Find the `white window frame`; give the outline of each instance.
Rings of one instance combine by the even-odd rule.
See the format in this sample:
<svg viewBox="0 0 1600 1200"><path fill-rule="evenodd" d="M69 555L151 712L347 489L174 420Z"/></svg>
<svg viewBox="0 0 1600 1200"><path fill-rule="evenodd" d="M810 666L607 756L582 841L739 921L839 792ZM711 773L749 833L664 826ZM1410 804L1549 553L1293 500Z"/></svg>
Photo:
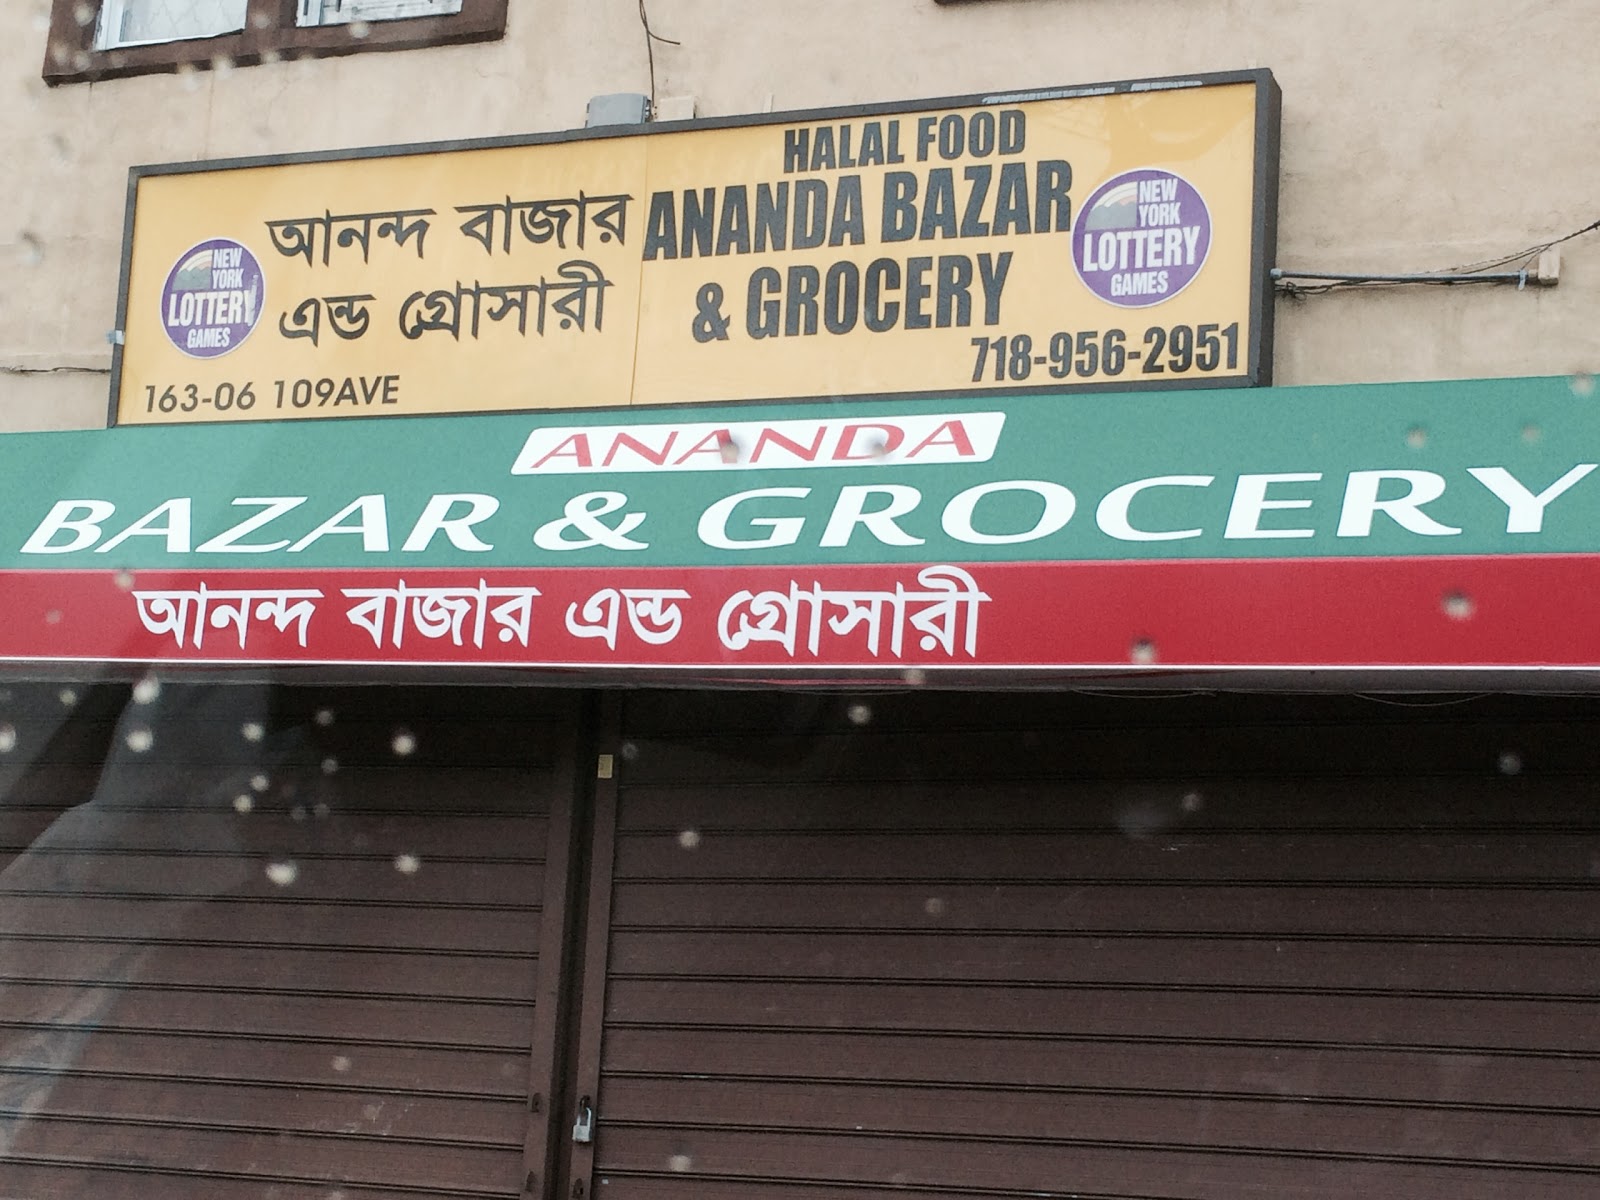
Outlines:
<svg viewBox="0 0 1600 1200"><path fill-rule="evenodd" d="M208 38L243 31L249 5L242 5L239 23L233 26L192 34L185 34L162 37L123 40L120 34L128 9L136 0L102 0L93 46L97 50L108 50L132 46L153 45Z"/></svg>
<svg viewBox="0 0 1600 1200"><path fill-rule="evenodd" d="M462 0L299 0L295 22L300 26L319 26L458 14L462 7Z"/></svg>

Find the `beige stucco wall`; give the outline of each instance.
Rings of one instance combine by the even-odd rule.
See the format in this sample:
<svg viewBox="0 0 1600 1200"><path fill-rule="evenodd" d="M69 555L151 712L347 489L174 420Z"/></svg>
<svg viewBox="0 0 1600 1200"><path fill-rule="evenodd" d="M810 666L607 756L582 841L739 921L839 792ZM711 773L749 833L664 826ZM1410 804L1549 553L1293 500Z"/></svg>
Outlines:
<svg viewBox="0 0 1600 1200"><path fill-rule="evenodd" d="M1600 217L1600 85L1587 62L1600 25L1600 6L1473 0L988 0L941 7L930 0L649 0L654 29L682 44L656 46L657 96L694 96L704 117L1244 67L1271 67L1285 93L1278 264L1312 270L1421 271L1499 255L1574 230ZM0 148L8 169L0 179L0 430L103 424L127 173L131 164L556 130L581 125L589 96L649 87L637 0L512 0L509 35L497 44L366 55L47 89L40 81L46 0L14 0L0 12ZM1561 285L1549 290L1407 288L1278 300L1276 383L1291 384L1565 373L1600 366L1600 232L1564 246Z"/></svg>

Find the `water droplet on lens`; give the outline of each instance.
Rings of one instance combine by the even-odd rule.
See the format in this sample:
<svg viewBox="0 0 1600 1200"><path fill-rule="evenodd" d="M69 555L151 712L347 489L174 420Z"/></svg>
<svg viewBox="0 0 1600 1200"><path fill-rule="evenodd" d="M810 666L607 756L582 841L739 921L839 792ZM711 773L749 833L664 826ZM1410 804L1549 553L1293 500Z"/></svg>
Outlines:
<svg viewBox="0 0 1600 1200"><path fill-rule="evenodd" d="M700 844L702 839L698 830L691 828L680 831L677 840L680 847L686 850L695 850Z"/></svg>
<svg viewBox="0 0 1600 1200"><path fill-rule="evenodd" d="M682 1153L678 1153L670 1156L667 1164L670 1171L677 1173L685 1173L691 1171L693 1167L693 1161L690 1155Z"/></svg>
<svg viewBox="0 0 1600 1200"><path fill-rule="evenodd" d="M316 724L321 727L326 727L330 726L334 723L335 717L334 711L330 708L321 708L315 713L314 718Z"/></svg>
<svg viewBox="0 0 1600 1200"><path fill-rule="evenodd" d="M908 685L915 686L920 686L926 682L926 672L920 668L907 668L903 673L903 679Z"/></svg>
<svg viewBox="0 0 1600 1200"><path fill-rule="evenodd" d="M290 819L297 823L301 823L306 820L308 813L305 805L294 805L290 811Z"/></svg>
<svg viewBox="0 0 1600 1200"><path fill-rule="evenodd" d="M941 916L946 910L946 901L939 897L929 897L925 901L923 906L925 913L931 916Z"/></svg>
<svg viewBox="0 0 1600 1200"><path fill-rule="evenodd" d="M416 750L417 744L415 736L410 732L404 729L395 730L391 743L392 750L395 755L401 757L409 756Z"/></svg>
<svg viewBox="0 0 1600 1200"><path fill-rule="evenodd" d="M1155 801L1139 800L1122 806L1116 813L1116 823L1121 832L1134 839L1145 839L1169 825L1169 816Z"/></svg>
<svg viewBox="0 0 1600 1200"><path fill-rule="evenodd" d="M331 1065L333 1070L340 1073L348 1072L352 1067L352 1061L348 1056L342 1055L337 1055L331 1061Z"/></svg>
<svg viewBox="0 0 1600 1200"><path fill-rule="evenodd" d="M863 703L850 704L846 711L847 718L853 725L864 726L870 723L873 717L873 711L870 705Z"/></svg>
<svg viewBox="0 0 1600 1200"><path fill-rule="evenodd" d="M1130 660L1134 663L1140 665L1146 665L1154 663L1157 659L1157 650L1154 642L1148 639L1139 639L1132 643L1129 653Z"/></svg>
<svg viewBox="0 0 1600 1200"><path fill-rule="evenodd" d="M738 442L730 436L719 438L718 443L720 458L726 464L734 464L740 461L741 450Z"/></svg>
<svg viewBox="0 0 1600 1200"><path fill-rule="evenodd" d="M263 793L270 787L270 777L264 773L257 773L251 777L250 785L255 792L259 793Z"/></svg>
<svg viewBox="0 0 1600 1200"><path fill-rule="evenodd" d="M0 727L0 753L9 753L14 750L18 742L18 735L15 727L8 723L2 723Z"/></svg>
<svg viewBox="0 0 1600 1200"><path fill-rule="evenodd" d="M331 775L335 773L339 770L339 765L338 760L334 757L330 756L322 760L320 767L323 774L327 775Z"/></svg>
<svg viewBox="0 0 1600 1200"><path fill-rule="evenodd" d="M1204 805L1204 797L1198 792L1188 792L1181 799L1181 807L1184 813L1192 814L1200 811Z"/></svg>
<svg viewBox="0 0 1600 1200"><path fill-rule="evenodd" d="M1407 446L1413 449L1421 449L1425 447L1428 437L1426 429L1420 426L1414 426L1405 433L1405 441Z"/></svg>
<svg viewBox="0 0 1600 1200"><path fill-rule="evenodd" d="M1522 440L1526 443L1532 444L1538 442L1542 436L1542 431L1538 425L1530 423L1523 426L1521 433Z"/></svg>
<svg viewBox="0 0 1600 1200"><path fill-rule="evenodd" d="M1587 398L1592 395L1595 389L1595 382L1594 375L1587 371L1578 371L1573 374L1570 380L1570 389L1575 396Z"/></svg>
<svg viewBox="0 0 1600 1200"><path fill-rule="evenodd" d="M113 579L115 586L122 590L128 590L132 588L135 582L132 572L125 569L121 569L114 572Z"/></svg>
<svg viewBox="0 0 1600 1200"><path fill-rule="evenodd" d="M620 755L626 761L633 761L637 759L639 754L639 748L636 743L630 741L623 743L620 747Z"/></svg>
<svg viewBox="0 0 1600 1200"><path fill-rule="evenodd" d="M330 806L324 802L319 802L313 805L312 812L314 817L318 820L323 820L329 818L331 811Z"/></svg>
<svg viewBox="0 0 1600 1200"><path fill-rule="evenodd" d="M133 686L132 697L135 703L143 705L151 704L159 697L161 690L161 683L156 677L146 675Z"/></svg>
<svg viewBox="0 0 1600 1200"><path fill-rule="evenodd" d="M235 811L242 815L250 813L254 807L254 799L247 793L241 793L234 798L232 805Z"/></svg>
<svg viewBox="0 0 1600 1200"><path fill-rule="evenodd" d="M267 864L265 871L267 878L276 886L285 887L294 883L298 876L298 865L291 860L275 860Z"/></svg>
<svg viewBox="0 0 1600 1200"><path fill-rule="evenodd" d="M86 27L94 21L97 14L95 6L87 3L78 3L73 10L73 16L76 23L81 27Z"/></svg>
<svg viewBox="0 0 1600 1200"><path fill-rule="evenodd" d="M52 609L45 614L45 620L47 624L54 625L58 624L63 620L63 615L61 611Z"/></svg>
<svg viewBox="0 0 1600 1200"><path fill-rule="evenodd" d="M1445 614L1454 620L1463 621L1471 618L1475 611L1475 605L1471 598L1464 593L1457 592L1448 594L1442 600L1441 607Z"/></svg>
<svg viewBox="0 0 1600 1200"><path fill-rule="evenodd" d="M364 39L369 36L371 28L369 22L357 20L350 23L347 28L350 38L358 40Z"/></svg>
<svg viewBox="0 0 1600 1200"><path fill-rule="evenodd" d="M247 722L241 726L241 734L246 741L257 743L262 741L265 735L265 728L260 722Z"/></svg>
<svg viewBox="0 0 1600 1200"><path fill-rule="evenodd" d="M1497 766L1500 773L1507 776L1513 776L1519 774L1523 767L1523 761L1521 755L1514 751L1505 751L1498 755Z"/></svg>
<svg viewBox="0 0 1600 1200"><path fill-rule="evenodd" d="M413 875L419 871L421 866L421 860L419 856L409 853L403 853L396 856L394 860L395 869L402 874Z"/></svg>
<svg viewBox="0 0 1600 1200"><path fill-rule="evenodd" d="M78 694L74 689L68 688L64 688L58 694L58 699L62 706L68 708L75 707L79 699Z"/></svg>
<svg viewBox="0 0 1600 1200"><path fill-rule="evenodd" d="M24 231L18 236L18 256L22 265L31 267L39 265L43 261L44 255L44 248L43 243L37 236L30 232Z"/></svg>
<svg viewBox="0 0 1600 1200"><path fill-rule="evenodd" d="M153 732L149 729L144 727L136 727L129 730L125 737L125 742L129 749L135 753L144 753L152 748L154 740Z"/></svg>

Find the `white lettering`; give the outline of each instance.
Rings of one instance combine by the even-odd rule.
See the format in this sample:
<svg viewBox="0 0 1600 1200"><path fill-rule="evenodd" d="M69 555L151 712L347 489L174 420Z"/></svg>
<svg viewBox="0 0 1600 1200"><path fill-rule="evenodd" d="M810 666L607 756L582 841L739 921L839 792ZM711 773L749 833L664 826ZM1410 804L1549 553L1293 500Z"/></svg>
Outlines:
<svg viewBox="0 0 1600 1200"><path fill-rule="evenodd" d="M1311 499L1266 499L1267 488L1274 483L1316 482L1322 479L1321 473L1288 473L1283 474L1246 474L1239 476L1224 533L1226 539L1263 538L1311 538L1315 531L1310 529L1260 529L1260 515L1269 510L1310 508Z"/></svg>
<svg viewBox="0 0 1600 1200"><path fill-rule="evenodd" d="M1443 477L1431 472L1396 470L1350 472L1337 532L1339 538L1370 536L1374 514L1382 511L1407 531L1425 536L1452 536L1462 533L1461 529L1439 523L1421 511L1421 506L1442 496L1447 486ZM1377 499L1383 481L1391 479L1406 483L1409 490L1402 496L1385 500Z"/></svg>
<svg viewBox="0 0 1600 1200"><path fill-rule="evenodd" d="M1101 530L1113 538L1129 541L1167 541L1188 539L1203 536L1200 528L1168 531L1154 531L1142 530L1132 526L1128 513L1131 501L1144 490L1157 487L1209 487L1214 481L1214 476L1181 475L1156 477L1135 481L1115 488L1105 496L1097 508L1096 521Z"/></svg>
<svg viewBox="0 0 1600 1200"><path fill-rule="evenodd" d="M493 546L478 537L471 527L488 519L498 511L501 503L496 497L483 494L441 494L432 496L402 546L402 552L412 553L426 550L436 534L442 531L456 549L473 552L492 551ZM453 518L448 514L456 504L466 504L470 510L464 515Z"/></svg>
<svg viewBox="0 0 1600 1200"><path fill-rule="evenodd" d="M115 506L108 502L97 500L67 500L57 502L21 548L21 553L34 554L58 554L71 553L92 546L101 535L101 524L114 514ZM56 533L69 530L73 536L70 542L60 545L51 545ZM76 515L81 509L83 516Z"/></svg>
<svg viewBox="0 0 1600 1200"><path fill-rule="evenodd" d="M324 536L332 534L361 534L364 551L370 553L388 552L389 546L385 496L381 494L372 494L359 497L290 547L288 553L299 553ZM358 513L360 517L359 524L343 525L345 519Z"/></svg>
<svg viewBox="0 0 1600 1200"><path fill-rule="evenodd" d="M819 544L823 547L842 547L847 545L856 525L864 526L881 544L909 546L924 544L925 540L905 533L894 520L913 511L921 501L921 494L916 488L900 485L865 485L842 487ZM887 507L870 512L862 511L867 498L874 493L889 496Z"/></svg>
<svg viewBox="0 0 1600 1200"><path fill-rule="evenodd" d="M746 500L769 497L802 499L810 495L811 488L786 487L758 489L733 494L714 503L701 515L697 530L699 538L704 544L713 548L735 550L793 545L798 539L804 524L804 517L749 518L747 524L771 530L764 538L733 539L728 535L727 524L735 508Z"/></svg>
<svg viewBox="0 0 1600 1200"><path fill-rule="evenodd" d="M1544 510L1553 501L1594 470L1598 464L1584 463L1576 466L1536 496L1503 467L1468 468L1468 472L1508 506L1507 533L1539 533L1542 529Z"/></svg>
<svg viewBox="0 0 1600 1200"><path fill-rule="evenodd" d="M232 501L232 506L260 506L264 509L196 547L196 553L262 553L280 550L289 545L288 539L262 544L239 544L238 539L257 530L305 502L308 497L262 497L258 498L237 498Z"/></svg>
<svg viewBox="0 0 1600 1200"><path fill-rule="evenodd" d="M994 481L976 486L959 493L946 505L941 518L942 527L949 536L966 543L984 545L1014 544L1042 539L1064 528L1075 513L1076 499L1068 488L1053 482L1032 480ZM1013 533L981 533L973 527L973 518L977 504L984 496L1007 491L1032 492L1044 499L1043 509L1031 529Z"/></svg>
<svg viewBox="0 0 1600 1200"><path fill-rule="evenodd" d="M164 502L97 548L95 553L107 553L130 538L136 536L162 536L166 538L166 551L170 554L188 554L191 547L191 525L192 507L190 498L176 498Z"/></svg>

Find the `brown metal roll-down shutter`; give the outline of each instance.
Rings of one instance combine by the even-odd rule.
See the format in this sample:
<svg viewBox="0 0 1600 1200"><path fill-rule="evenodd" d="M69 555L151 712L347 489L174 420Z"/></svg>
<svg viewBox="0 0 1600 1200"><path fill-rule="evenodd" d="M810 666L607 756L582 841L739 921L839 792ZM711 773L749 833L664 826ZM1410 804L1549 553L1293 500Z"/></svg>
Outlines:
<svg viewBox="0 0 1600 1200"><path fill-rule="evenodd" d="M167 687L115 694L51 687L10 689L0 808L0 1197L190 1200L385 1200L392 1197L516 1197L543 1152L543 1117L528 1113L537 1075L532 1057L548 820L571 787L568 700L490 689Z"/></svg>
<svg viewBox="0 0 1600 1200"><path fill-rule="evenodd" d="M819 696L639 694L624 702L616 788L599 799L602 843L615 804L614 866L592 1187L605 1200L799 1200L893 1195L1211 1200L1251 1197L1576 1200L1600 1193L1600 711L1592 701L1498 697L1436 707L1399 707L1352 698L901 695L849 701Z"/></svg>

